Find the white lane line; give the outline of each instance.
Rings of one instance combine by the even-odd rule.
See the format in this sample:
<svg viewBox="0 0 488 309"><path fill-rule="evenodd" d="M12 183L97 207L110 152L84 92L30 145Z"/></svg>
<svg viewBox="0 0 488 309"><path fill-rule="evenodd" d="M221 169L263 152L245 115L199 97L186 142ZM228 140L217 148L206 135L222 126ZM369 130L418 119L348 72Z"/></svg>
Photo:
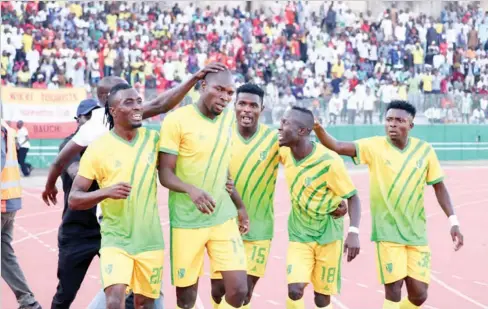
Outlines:
<svg viewBox="0 0 488 309"><path fill-rule="evenodd" d="M23 215L15 216L16 221L18 219L19 219L31 217L35 217L39 216L44 215L61 212L64 209L59 208L55 208L57 209L44 211L42 212L30 213Z"/></svg>
<svg viewBox="0 0 488 309"><path fill-rule="evenodd" d="M334 297L332 297L332 303L333 303L338 307L342 309L350 309L350 308L336 298Z"/></svg>
<svg viewBox="0 0 488 309"><path fill-rule="evenodd" d="M452 278L460 280L464 279L461 277L456 275L452 275Z"/></svg>
<svg viewBox="0 0 488 309"><path fill-rule="evenodd" d="M277 306L281 305L277 302L272 300L267 300L267 302L273 305Z"/></svg>
<svg viewBox="0 0 488 309"><path fill-rule="evenodd" d="M364 284L360 283L356 283L357 286L364 288L368 288L368 286Z"/></svg>
<svg viewBox="0 0 488 309"><path fill-rule="evenodd" d="M483 309L487 309L488 307L488 306L484 305L468 296L464 294L458 290L450 286L446 283L439 279L434 275L431 274L431 279L435 282L454 294L479 307Z"/></svg>
<svg viewBox="0 0 488 309"><path fill-rule="evenodd" d="M39 236L51 233L58 230L58 228L53 228L55 229L46 230L46 231L35 234L31 234L23 238L13 241L12 244L16 244L22 242L26 240L33 239L37 238ZM24 228L24 232L26 232L25 230Z"/></svg>
<svg viewBox="0 0 488 309"><path fill-rule="evenodd" d="M488 283L481 282L477 281L473 281L473 283L478 284L476 285L487 286L488 288Z"/></svg>

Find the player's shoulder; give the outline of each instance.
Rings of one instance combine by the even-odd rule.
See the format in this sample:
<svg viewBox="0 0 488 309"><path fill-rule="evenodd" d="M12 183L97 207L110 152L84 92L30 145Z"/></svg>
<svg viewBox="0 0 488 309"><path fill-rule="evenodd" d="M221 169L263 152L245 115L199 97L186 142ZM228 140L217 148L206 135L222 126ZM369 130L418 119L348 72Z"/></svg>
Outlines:
<svg viewBox="0 0 488 309"><path fill-rule="evenodd" d="M160 135L158 131L144 127L140 127L139 129L138 127L138 132L139 136L146 138L147 138L150 140L155 140L156 142L160 140L159 139Z"/></svg>
<svg viewBox="0 0 488 309"><path fill-rule="evenodd" d="M329 160L334 161L339 160L343 160L340 155L333 151L329 149L320 143L316 142L315 145L316 148L315 155L317 157L324 161Z"/></svg>
<svg viewBox="0 0 488 309"><path fill-rule="evenodd" d="M184 120L188 119L188 117L193 115L194 113L195 115L195 108L194 104L190 104L176 109L165 115L163 122L169 120L174 120L172 121L180 120Z"/></svg>

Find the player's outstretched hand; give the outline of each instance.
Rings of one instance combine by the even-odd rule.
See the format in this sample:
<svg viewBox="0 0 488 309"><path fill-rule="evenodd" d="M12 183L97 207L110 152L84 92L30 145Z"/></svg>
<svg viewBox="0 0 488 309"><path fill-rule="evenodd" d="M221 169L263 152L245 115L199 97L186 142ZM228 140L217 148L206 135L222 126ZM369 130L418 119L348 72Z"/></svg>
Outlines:
<svg viewBox="0 0 488 309"><path fill-rule="evenodd" d="M188 193L191 199L201 213L209 214L213 213L216 204L213 198L206 192L202 190L197 188L194 188Z"/></svg>
<svg viewBox="0 0 488 309"><path fill-rule="evenodd" d="M453 227L452 225L450 232L452 239L452 240L454 243L454 250L457 251L463 246L464 242L464 237L460 231L460 229L458 225L454 225Z"/></svg>
<svg viewBox="0 0 488 309"><path fill-rule="evenodd" d="M238 216L239 230L242 235L247 234L249 230L249 218L247 212L245 208L242 208L238 210Z"/></svg>
<svg viewBox="0 0 488 309"><path fill-rule="evenodd" d="M230 178L229 177L226 183L226 190L229 194L230 196L233 193L234 189L234 183L232 179Z"/></svg>
<svg viewBox="0 0 488 309"><path fill-rule="evenodd" d="M227 68L224 64L216 62L212 62L196 73L195 76L200 80L204 78L205 78L206 74L211 73L216 73L218 72L227 70Z"/></svg>
<svg viewBox="0 0 488 309"><path fill-rule="evenodd" d="M51 205L50 202L54 205L58 204L57 203L57 195L58 191L56 187L57 186L49 187L47 185L42 193L42 198L48 207L49 206Z"/></svg>
<svg viewBox="0 0 488 309"><path fill-rule="evenodd" d="M348 252L347 253L347 261L349 262L351 261L359 254L360 250L360 246L359 235L355 233L348 233L344 246L344 253Z"/></svg>
<svg viewBox="0 0 488 309"><path fill-rule="evenodd" d="M346 215L348 210L347 208L347 204L345 200L342 200L340 204L337 209L332 212L331 215L334 219L337 219L342 217Z"/></svg>
<svg viewBox="0 0 488 309"><path fill-rule="evenodd" d="M314 131L318 129L323 128L320 122L319 118L315 117L314 118L314 122L313 129Z"/></svg>
<svg viewBox="0 0 488 309"><path fill-rule="evenodd" d="M132 189L130 184L125 182L121 182L106 188L106 192L107 198L118 200L121 199L125 199L129 197L131 190Z"/></svg>

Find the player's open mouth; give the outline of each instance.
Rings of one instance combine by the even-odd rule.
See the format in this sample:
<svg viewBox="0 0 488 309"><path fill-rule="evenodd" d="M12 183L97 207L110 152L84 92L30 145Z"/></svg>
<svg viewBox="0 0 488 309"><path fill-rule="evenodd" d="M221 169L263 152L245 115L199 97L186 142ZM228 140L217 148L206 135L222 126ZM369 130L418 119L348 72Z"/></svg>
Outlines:
<svg viewBox="0 0 488 309"><path fill-rule="evenodd" d="M133 120L140 121L142 120L142 115L140 114L134 114L132 117Z"/></svg>
<svg viewBox="0 0 488 309"><path fill-rule="evenodd" d="M245 125L247 125L251 124L253 119L250 117L246 116L242 116L241 119L241 123Z"/></svg>

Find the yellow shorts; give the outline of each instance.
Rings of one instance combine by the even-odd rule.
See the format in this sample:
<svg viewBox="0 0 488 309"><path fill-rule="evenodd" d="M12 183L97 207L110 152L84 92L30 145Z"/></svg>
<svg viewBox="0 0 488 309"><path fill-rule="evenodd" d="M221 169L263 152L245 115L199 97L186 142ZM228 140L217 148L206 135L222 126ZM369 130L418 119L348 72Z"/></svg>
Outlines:
<svg viewBox="0 0 488 309"><path fill-rule="evenodd" d="M111 247L107 247L100 250L100 263L103 289L116 284L123 284L128 286L128 291L132 290L134 294L139 294L151 298L156 299L160 297L161 284L163 273L163 268L164 250L158 250L140 253L132 256L122 249Z"/></svg>
<svg viewBox="0 0 488 309"><path fill-rule="evenodd" d="M382 284L389 284L403 279L407 276L419 281L429 284L430 282L430 269L431 255L429 246L410 246L396 243L386 242L376 242L377 254L377 264L379 279Z"/></svg>
<svg viewBox="0 0 488 309"><path fill-rule="evenodd" d="M206 247L208 253L211 265L211 273L223 271L227 271L246 270L246 261L245 252L242 239L235 218L216 226L205 228L193 229L171 228L171 249L172 285L179 287L186 287L195 284L197 280L203 273L204 252Z"/></svg>
<svg viewBox="0 0 488 309"><path fill-rule="evenodd" d="M264 277L266 267L269 255L271 240L262 240L258 241L243 241L247 258L247 274L256 277L260 278ZM220 272L213 272L211 275L211 279L222 279L222 276Z"/></svg>
<svg viewBox="0 0 488 309"><path fill-rule="evenodd" d="M315 292L325 295L335 295L340 293L341 283L341 263L343 248L343 240L338 240L328 244L322 245L315 242L307 243L290 242L287 255L287 278L288 284L297 283L312 283Z"/></svg>

